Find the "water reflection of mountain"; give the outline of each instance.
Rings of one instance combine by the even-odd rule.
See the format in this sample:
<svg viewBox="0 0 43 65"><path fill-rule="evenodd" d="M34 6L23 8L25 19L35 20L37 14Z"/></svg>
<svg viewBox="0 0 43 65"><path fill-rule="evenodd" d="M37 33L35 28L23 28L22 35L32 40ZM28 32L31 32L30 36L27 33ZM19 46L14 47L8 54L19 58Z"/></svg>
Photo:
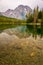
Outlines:
<svg viewBox="0 0 43 65"><path fill-rule="evenodd" d="M14 34L15 30L17 35L22 35L20 34L25 35L25 32L28 37L29 33L31 35L32 33L33 37L37 37L38 34L41 38L43 35L43 25L34 25L36 26L32 25L26 25L16 26L15 24L16 28L15 26L14 28L14 24L12 28L10 28L11 26L7 29L3 30L0 30L0 32L4 32L3 31L11 33L9 34ZM6 26L5 25L5 27L6 27Z"/></svg>
<svg viewBox="0 0 43 65"><path fill-rule="evenodd" d="M18 32L18 35L21 33L25 35L25 31L26 33L27 34L32 34L34 38L34 35L36 38L38 34L41 38L43 35L43 25L39 26L41 25L34 25L36 26L30 25L26 25L28 26L24 25L26 26L21 25L23 26L18 26L14 28L10 28L3 31L9 32L8 31L10 32L10 35L12 31L13 35L15 30L17 34Z"/></svg>

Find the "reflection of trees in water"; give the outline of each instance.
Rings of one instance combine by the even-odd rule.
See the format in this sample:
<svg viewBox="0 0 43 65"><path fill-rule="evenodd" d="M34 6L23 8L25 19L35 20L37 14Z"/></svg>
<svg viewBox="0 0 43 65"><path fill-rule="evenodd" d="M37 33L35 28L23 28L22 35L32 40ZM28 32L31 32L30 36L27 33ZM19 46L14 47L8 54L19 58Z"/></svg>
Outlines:
<svg viewBox="0 0 43 65"><path fill-rule="evenodd" d="M38 35L39 35L41 39L43 36L43 24L41 22L41 25L27 25L27 27L30 32L31 34L32 32L32 35L36 40L37 36Z"/></svg>
<svg viewBox="0 0 43 65"><path fill-rule="evenodd" d="M41 38L43 35L43 22L41 22Z"/></svg>
<svg viewBox="0 0 43 65"><path fill-rule="evenodd" d="M33 36L33 38L34 36L36 40L37 36L37 29L35 24L33 30L34 31Z"/></svg>

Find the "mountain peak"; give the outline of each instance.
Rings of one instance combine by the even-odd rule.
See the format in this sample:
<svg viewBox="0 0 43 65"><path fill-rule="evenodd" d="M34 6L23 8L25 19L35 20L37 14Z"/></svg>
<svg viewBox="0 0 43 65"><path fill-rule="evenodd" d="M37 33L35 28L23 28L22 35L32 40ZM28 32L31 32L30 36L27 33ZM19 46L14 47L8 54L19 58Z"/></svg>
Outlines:
<svg viewBox="0 0 43 65"><path fill-rule="evenodd" d="M29 6L19 5L19 6L14 9L15 10L9 9L5 12L2 14L5 16L13 18L21 19L25 19L26 18L26 14L29 12L33 11L32 10Z"/></svg>
<svg viewBox="0 0 43 65"><path fill-rule="evenodd" d="M17 7L24 7L24 5L20 5Z"/></svg>
<svg viewBox="0 0 43 65"><path fill-rule="evenodd" d="M6 11L4 12L10 12L14 10L11 9L9 9Z"/></svg>

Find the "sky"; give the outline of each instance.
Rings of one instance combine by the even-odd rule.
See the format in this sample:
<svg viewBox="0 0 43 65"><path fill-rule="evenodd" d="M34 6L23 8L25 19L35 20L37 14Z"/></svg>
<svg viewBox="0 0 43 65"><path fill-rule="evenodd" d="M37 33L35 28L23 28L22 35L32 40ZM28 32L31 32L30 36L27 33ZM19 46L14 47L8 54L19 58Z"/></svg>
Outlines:
<svg viewBox="0 0 43 65"><path fill-rule="evenodd" d="M27 5L31 7L33 10L38 4L39 8L43 8L43 0L0 0L0 12L6 11L8 9L14 9L19 5Z"/></svg>

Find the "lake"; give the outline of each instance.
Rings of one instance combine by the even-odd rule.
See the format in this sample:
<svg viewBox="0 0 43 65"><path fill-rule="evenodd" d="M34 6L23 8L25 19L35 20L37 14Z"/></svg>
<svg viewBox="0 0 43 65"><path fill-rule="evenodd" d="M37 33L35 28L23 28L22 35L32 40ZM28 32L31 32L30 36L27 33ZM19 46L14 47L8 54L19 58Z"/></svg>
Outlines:
<svg viewBox="0 0 43 65"><path fill-rule="evenodd" d="M8 31L8 29L12 30L16 30L21 32L22 33L26 32L27 33L28 31L28 34L32 34L34 36L32 37L37 37L38 34L40 37L43 37L43 25L27 25L29 24L23 25L19 25L7 24L1 24L0 27L0 32L4 32L2 31L7 29Z"/></svg>

